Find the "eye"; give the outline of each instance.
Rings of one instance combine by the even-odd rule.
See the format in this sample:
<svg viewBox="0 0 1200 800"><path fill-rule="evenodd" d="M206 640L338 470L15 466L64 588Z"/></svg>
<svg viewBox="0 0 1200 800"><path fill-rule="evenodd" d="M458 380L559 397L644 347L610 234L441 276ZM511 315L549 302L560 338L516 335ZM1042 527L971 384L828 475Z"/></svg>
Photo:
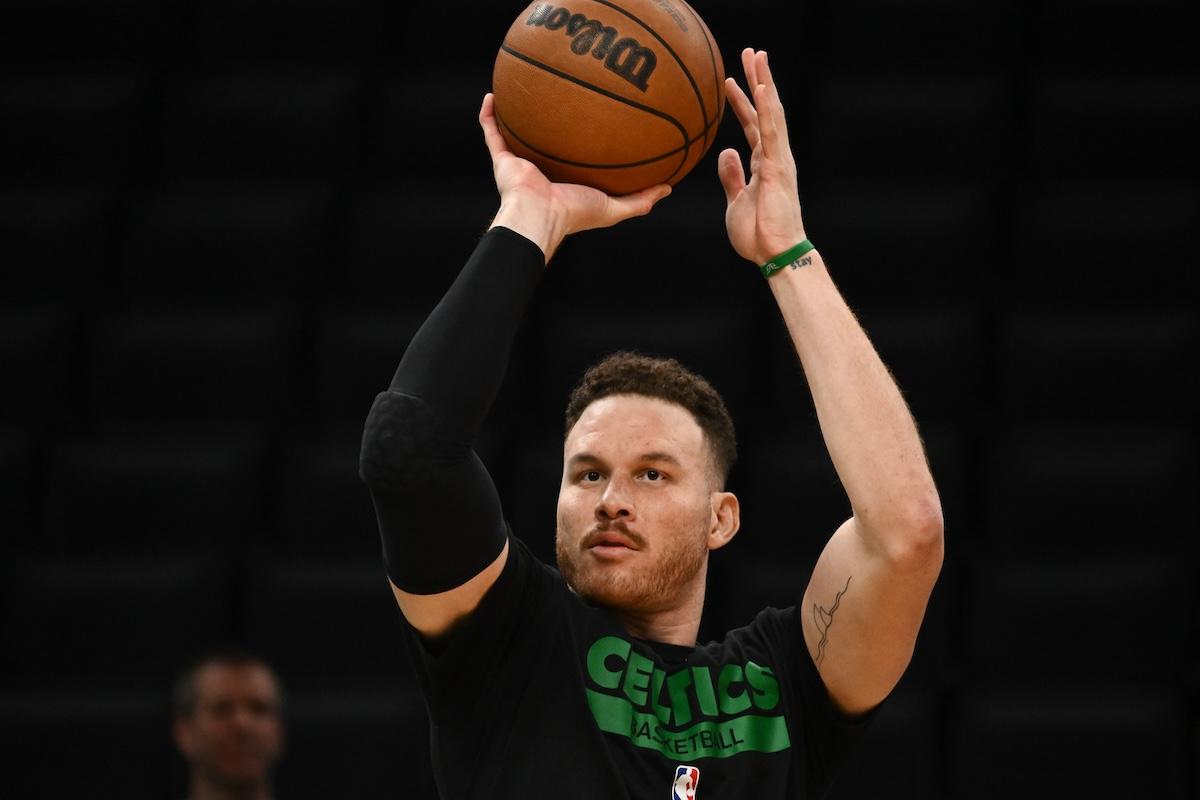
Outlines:
<svg viewBox="0 0 1200 800"><path fill-rule="evenodd" d="M653 469L649 469L644 473L646 478L651 481L657 481L663 478L662 474L658 471Z"/></svg>
<svg viewBox="0 0 1200 800"><path fill-rule="evenodd" d="M595 470L589 470L591 471L584 472L581 477L586 482L595 482L599 480L601 476L599 472Z"/></svg>

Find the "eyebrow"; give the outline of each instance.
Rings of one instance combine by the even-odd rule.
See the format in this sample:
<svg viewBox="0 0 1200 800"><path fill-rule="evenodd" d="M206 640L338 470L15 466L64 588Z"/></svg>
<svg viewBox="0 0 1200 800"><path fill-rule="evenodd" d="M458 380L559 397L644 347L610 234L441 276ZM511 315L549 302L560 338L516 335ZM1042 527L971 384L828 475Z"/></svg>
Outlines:
<svg viewBox="0 0 1200 800"><path fill-rule="evenodd" d="M572 456L567 463L567 467L574 467L581 464L588 464L603 465L604 461L596 455L587 452L583 452ZM660 462L680 466L681 462L671 454L659 451L646 453L641 455L638 460Z"/></svg>

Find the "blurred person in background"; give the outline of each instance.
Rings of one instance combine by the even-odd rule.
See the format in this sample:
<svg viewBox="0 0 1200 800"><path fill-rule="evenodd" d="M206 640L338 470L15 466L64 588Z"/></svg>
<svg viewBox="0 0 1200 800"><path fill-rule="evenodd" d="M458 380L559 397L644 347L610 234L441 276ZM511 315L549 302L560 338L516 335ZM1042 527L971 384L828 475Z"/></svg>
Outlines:
<svg viewBox="0 0 1200 800"><path fill-rule="evenodd" d="M187 800L268 800L272 797L271 774L284 749L284 727L282 719L282 688L275 672L264 660L251 653L236 649L219 649L205 654L192 662L177 679L172 696L172 736L189 769L189 787Z"/></svg>

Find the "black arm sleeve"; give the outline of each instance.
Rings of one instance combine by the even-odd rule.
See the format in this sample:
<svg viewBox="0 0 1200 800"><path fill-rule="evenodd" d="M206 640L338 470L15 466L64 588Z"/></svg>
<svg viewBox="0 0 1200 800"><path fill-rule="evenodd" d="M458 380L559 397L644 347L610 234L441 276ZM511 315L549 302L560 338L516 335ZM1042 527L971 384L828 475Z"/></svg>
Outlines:
<svg viewBox="0 0 1200 800"><path fill-rule="evenodd" d="M535 243L507 228L496 227L486 233L445 297L414 336L387 391L377 395L366 422L360 454L360 475L370 490L380 528L385 566L391 581L402 590L417 594L432 594L455 588L483 570L502 550L507 533L494 483L471 447L504 377L513 339L546 265L543 252Z"/></svg>

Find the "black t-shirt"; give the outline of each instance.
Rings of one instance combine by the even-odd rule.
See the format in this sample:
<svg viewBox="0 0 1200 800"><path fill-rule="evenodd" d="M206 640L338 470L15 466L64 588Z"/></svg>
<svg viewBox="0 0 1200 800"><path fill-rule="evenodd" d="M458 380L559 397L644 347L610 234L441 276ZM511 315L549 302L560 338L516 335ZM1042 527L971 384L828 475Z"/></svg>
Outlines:
<svg viewBox="0 0 1200 800"><path fill-rule="evenodd" d="M858 739L879 708L853 721L834 710L806 647L796 608L762 610L749 625L728 632L724 640L692 648L631 638L613 614L574 595L556 570L542 563L510 531L508 562L472 616L432 647L407 622L405 638L425 693L430 719L433 768L443 800L474 798L542 798L664 800L678 786L680 800L821 798L850 746Z"/></svg>

